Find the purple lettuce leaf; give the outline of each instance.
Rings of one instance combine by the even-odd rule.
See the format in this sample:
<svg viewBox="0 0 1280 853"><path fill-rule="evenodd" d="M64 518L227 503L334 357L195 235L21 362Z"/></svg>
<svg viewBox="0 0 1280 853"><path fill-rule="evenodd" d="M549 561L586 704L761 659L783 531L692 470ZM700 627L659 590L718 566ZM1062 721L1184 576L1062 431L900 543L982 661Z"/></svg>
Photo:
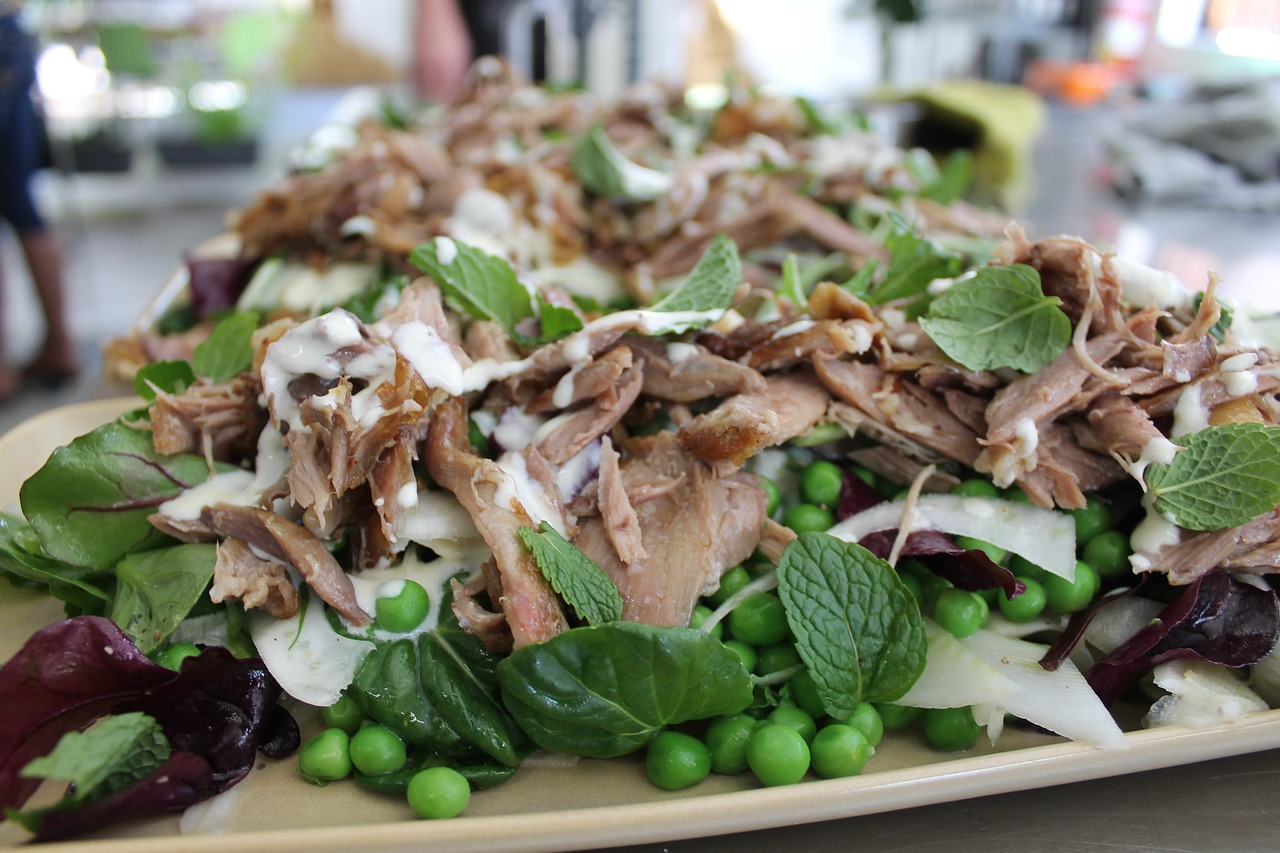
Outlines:
<svg viewBox="0 0 1280 853"><path fill-rule="evenodd" d="M1116 588L1095 599L1084 609L1072 614L1066 626L1049 647L1039 662L1042 668L1048 671L1056 671L1069 656L1071 652L1082 639L1089 626L1095 617L1103 608L1136 592L1144 586L1149 575L1142 575L1134 586Z"/></svg>
<svg viewBox="0 0 1280 853"><path fill-rule="evenodd" d="M1025 585L1017 581L1010 570L992 561L983 550L962 548L946 535L933 529L909 533L900 556L920 559L927 568L961 589L972 591L1000 588L1010 600L1025 591ZM887 500L884 496L846 468L836 512L837 519L841 521ZM882 559L888 558L897 535L897 529L872 533L858 543Z"/></svg>
<svg viewBox="0 0 1280 853"><path fill-rule="evenodd" d="M34 758L49 752L64 733L83 728L102 715L138 711L152 715L160 725L174 750L168 762L150 776L99 801L68 809L56 807L40 813L39 840L62 837L142 814L183 808L229 788L250 770L281 691L259 659L238 659L223 648L207 648L198 656L186 659L177 674L147 659L110 620L98 617L80 617L52 624L34 635L0 671L0 741L0 808L18 808L41 782L18 776L22 768Z"/></svg>
<svg viewBox="0 0 1280 853"><path fill-rule="evenodd" d="M189 289L196 317L203 318L215 312L233 308L251 278L255 263L243 257L227 258L201 258L188 254L184 258L189 274Z"/></svg>
<svg viewBox="0 0 1280 853"><path fill-rule="evenodd" d="M1280 637L1280 604L1274 591L1262 589L1236 580L1227 572L1218 569L1201 577L1163 610L1158 617L1104 659L1094 664L1084 676L1105 704L1110 705L1141 677L1159 663L1176 658L1193 658L1220 665L1237 668L1254 664L1274 649Z"/></svg>

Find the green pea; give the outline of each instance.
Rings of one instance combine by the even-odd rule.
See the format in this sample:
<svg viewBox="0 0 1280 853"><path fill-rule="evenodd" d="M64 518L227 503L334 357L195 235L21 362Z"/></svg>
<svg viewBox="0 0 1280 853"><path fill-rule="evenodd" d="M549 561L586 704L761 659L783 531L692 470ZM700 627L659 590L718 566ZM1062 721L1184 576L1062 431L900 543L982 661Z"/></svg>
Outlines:
<svg viewBox="0 0 1280 853"><path fill-rule="evenodd" d="M699 629L708 620L713 613L712 609L704 605L698 604L691 615L690 628ZM723 621L716 623L709 632L711 636L720 639L723 635Z"/></svg>
<svg viewBox="0 0 1280 853"><path fill-rule="evenodd" d="M1019 487L1015 486L1004 490L1000 493L1000 497L1005 500L1026 504L1033 504L1032 499Z"/></svg>
<svg viewBox="0 0 1280 853"><path fill-rule="evenodd" d="M729 628L734 638L756 646L772 645L781 641L787 636L789 630L783 605L776 595L766 592L753 594L741 602L729 615Z"/></svg>
<svg viewBox="0 0 1280 853"><path fill-rule="evenodd" d="M952 490L951 494L976 497L993 498L999 497L999 491L990 481L982 479L966 479L960 483Z"/></svg>
<svg viewBox="0 0 1280 853"><path fill-rule="evenodd" d="M739 591L753 580L750 574L744 566L738 566L730 569L721 576L718 589L711 595L706 598L712 605L718 607L732 595Z"/></svg>
<svg viewBox="0 0 1280 853"><path fill-rule="evenodd" d="M421 624L429 611L429 598L425 589L413 580L393 580L385 583L379 587L375 607L376 620L380 628L393 633L405 633L413 630Z"/></svg>
<svg viewBox="0 0 1280 853"><path fill-rule="evenodd" d="M1042 568L1019 555L1014 555L1011 559L1008 566L1015 575L1020 578L1032 578L1038 580L1042 579L1047 573Z"/></svg>
<svg viewBox="0 0 1280 853"><path fill-rule="evenodd" d="M1127 536L1117 530L1106 530L1090 539L1083 548L1083 560L1095 569L1101 578L1108 580L1117 580L1131 573L1129 557L1132 553Z"/></svg>
<svg viewBox="0 0 1280 853"><path fill-rule="evenodd" d="M918 607L923 608L925 597L920 578L914 575L908 574L898 576L900 580L915 600Z"/></svg>
<svg viewBox="0 0 1280 853"><path fill-rule="evenodd" d="M803 503L790 508L784 515L783 524L797 533L810 532L824 532L834 525L835 521L834 515L827 509L813 504Z"/></svg>
<svg viewBox="0 0 1280 853"><path fill-rule="evenodd" d="M937 600L934 610L934 618L938 625L956 637L961 638L971 636L986 624L989 614L988 604L983 598L970 592L955 588L942 590Z"/></svg>
<svg viewBox="0 0 1280 853"><path fill-rule="evenodd" d="M1087 504L1085 508L1067 511L1075 519L1076 533L1076 539L1078 544L1086 543L1095 536L1111 528L1112 514L1108 504L1096 496L1091 495L1087 499Z"/></svg>
<svg viewBox="0 0 1280 853"><path fill-rule="evenodd" d="M182 662L187 658L198 656L202 650L190 643L176 643L168 646L155 657L155 663L174 671L180 671Z"/></svg>
<svg viewBox="0 0 1280 853"><path fill-rule="evenodd" d="M920 579L924 603L924 610L933 608L942 592L955 586L952 583L939 575L930 574Z"/></svg>
<svg viewBox="0 0 1280 853"><path fill-rule="evenodd" d="M925 710L923 716L923 727L926 738L931 745L940 750L953 751L968 749L975 744L982 728L974 720L971 709L967 706L958 708L930 709Z"/></svg>
<svg viewBox="0 0 1280 853"><path fill-rule="evenodd" d="M812 768L817 776L828 779L849 777L860 774L874 751L866 736L856 728L840 724L834 724L825 727L815 735L811 745Z"/></svg>
<svg viewBox="0 0 1280 853"><path fill-rule="evenodd" d="M345 778L351 773L352 765L350 754L350 738L346 732L340 729L330 728L317 734L303 744L299 751L298 764L299 771L307 780L320 785Z"/></svg>
<svg viewBox="0 0 1280 853"><path fill-rule="evenodd" d="M771 787L792 784L800 781L809 769L810 759L810 750L805 740L795 729L774 723L766 722L754 730L747 743L746 756L748 766L763 785Z"/></svg>
<svg viewBox="0 0 1280 853"><path fill-rule="evenodd" d="M711 756L711 767L716 773L729 775L743 772L748 769L746 754L747 744L759 721L745 714L719 717L712 721L706 731L705 740Z"/></svg>
<svg viewBox="0 0 1280 853"><path fill-rule="evenodd" d="M802 473L800 483L800 493L804 500L812 504L830 508L838 503L843 485L844 474L840 467L828 461L818 460L807 466Z"/></svg>
<svg viewBox="0 0 1280 853"><path fill-rule="evenodd" d="M994 563L1002 564L1007 555L1007 550L986 541L967 536L957 535L952 538L958 546L967 550L982 550Z"/></svg>
<svg viewBox="0 0 1280 853"><path fill-rule="evenodd" d="M877 483L875 474L865 467L858 465L850 465L849 470L853 475L857 477L865 484L870 487L875 488Z"/></svg>
<svg viewBox="0 0 1280 853"><path fill-rule="evenodd" d="M1005 617L1014 623L1025 623L1037 618L1045 608L1047 600L1045 590L1041 583L1031 578L1014 576L1027 587L1022 594L1012 599L1007 599L1002 596L999 600L998 606Z"/></svg>
<svg viewBox="0 0 1280 853"><path fill-rule="evenodd" d="M915 723L922 713L922 709L891 703L872 703L882 722L883 730L888 731L895 731L904 729Z"/></svg>
<svg viewBox="0 0 1280 853"><path fill-rule="evenodd" d="M691 735L675 731L665 730L658 733L649 744L646 760L646 769L651 781L661 789L673 791L690 787L705 779L711 770L712 762L710 751L704 743Z"/></svg>
<svg viewBox="0 0 1280 853"><path fill-rule="evenodd" d="M1074 582L1058 576L1046 574L1042 582L1046 597L1047 606L1052 610L1061 613L1073 613L1085 609L1090 603L1100 587L1100 579L1096 571L1084 561L1077 561Z"/></svg>
<svg viewBox="0 0 1280 853"><path fill-rule="evenodd" d="M766 718L769 722L794 729L805 739L806 743L811 743L817 731L817 726L812 716L797 706L782 705L772 710Z"/></svg>
<svg viewBox="0 0 1280 853"><path fill-rule="evenodd" d="M421 770L410 779L407 791L407 801L412 811L419 817L425 819L445 819L454 817L462 813L468 805L471 792L470 785L462 774L450 767L437 766Z"/></svg>
<svg viewBox="0 0 1280 853"><path fill-rule="evenodd" d="M803 710L816 720L825 716L825 708L815 680L808 670L804 669L798 672L789 682L792 698L797 706Z"/></svg>
<svg viewBox="0 0 1280 853"><path fill-rule="evenodd" d="M783 671L801 664L801 659L793 644L787 642L783 642L758 648L758 658L755 672L762 677Z"/></svg>
<svg viewBox="0 0 1280 853"><path fill-rule="evenodd" d="M885 727L880 714L872 704L864 701L856 704L852 712L844 721L844 725L850 726L862 732L869 744L873 747L877 746L882 739Z"/></svg>
<svg viewBox="0 0 1280 853"><path fill-rule="evenodd" d="M371 725L361 729L351 737L349 749L351 762L358 771L370 775L380 775L401 770L407 761L407 751L404 741L388 728L380 725Z"/></svg>
<svg viewBox="0 0 1280 853"><path fill-rule="evenodd" d="M776 484L770 479L761 477L760 486L764 491L766 495L766 514L771 517L776 513L779 507L781 499L780 493Z"/></svg>
<svg viewBox="0 0 1280 853"><path fill-rule="evenodd" d="M739 640L729 640L724 642L725 647L735 652L738 656L748 673L755 671L758 659L758 655L754 647Z"/></svg>
<svg viewBox="0 0 1280 853"><path fill-rule="evenodd" d="M897 570L900 575L913 575L919 578L935 575L923 562L918 559L913 558L901 559L897 565Z"/></svg>
<svg viewBox="0 0 1280 853"><path fill-rule="evenodd" d="M363 712L354 700L344 694L332 705L321 710L321 716L328 727L341 729L349 734L355 734L366 719Z"/></svg>

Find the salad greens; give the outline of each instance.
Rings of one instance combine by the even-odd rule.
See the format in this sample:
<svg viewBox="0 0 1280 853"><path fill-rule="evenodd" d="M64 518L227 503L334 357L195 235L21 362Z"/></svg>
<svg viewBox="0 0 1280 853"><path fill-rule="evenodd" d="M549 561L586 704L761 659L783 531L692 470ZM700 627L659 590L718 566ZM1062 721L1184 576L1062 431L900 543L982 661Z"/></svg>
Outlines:
<svg viewBox="0 0 1280 853"><path fill-rule="evenodd" d="M1238 526L1274 508L1280 500L1280 428L1251 423L1232 423L1206 429L1177 439L1183 448L1170 463L1152 463L1146 470L1146 481L1150 494L1155 495L1155 509L1186 529L1208 531Z"/></svg>
<svg viewBox="0 0 1280 853"><path fill-rule="evenodd" d="M133 385L135 393L145 401L150 402L156 400L156 390L171 394L180 394L196 382L191 362L179 360L154 361L140 368L135 375Z"/></svg>
<svg viewBox="0 0 1280 853"><path fill-rule="evenodd" d="M144 654L150 654L160 649L177 628L203 599L213 576L216 546L210 544L182 544L177 546L129 554L116 565L116 590L109 616L134 642Z"/></svg>
<svg viewBox="0 0 1280 853"><path fill-rule="evenodd" d="M409 257L410 262L438 283L451 306L473 318L497 322L510 333L519 321L534 317L534 307L528 290L518 280L509 262L468 244L456 242L446 237L440 237L416 247Z"/></svg>
<svg viewBox="0 0 1280 853"><path fill-rule="evenodd" d="M627 158L609 138L599 124L592 126L579 140L573 149L572 166L574 173L585 189L597 195L629 201L644 201L654 199L662 195L670 188L672 179L664 173L640 165Z"/></svg>
<svg viewBox="0 0 1280 853"><path fill-rule="evenodd" d="M191 360L191 367L195 374L219 382L234 378L251 366L253 355L251 339L258 326L259 316L255 311L240 311L227 316L220 321L209 336L196 347Z"/></svg>
<svg viewBox="0 0 1280 853"><path fill-rule="evenodd" d="M742 280L741 262L737 246L732 239L719 232L712 239L687 278L674 290L649 308L653 311L664 312L705 312L728 309Z"/></svg>
<svg viewBox="0 0 1280 853"><path fill-rule="evenodd" d="M603 624L621 619L623 602L616 586L597 564L566 540L549 523L542 521L538 530L527 527L519 528L518 535L521 541L532 554L540 569L556 591L584 622L590 625Z"/></svg>

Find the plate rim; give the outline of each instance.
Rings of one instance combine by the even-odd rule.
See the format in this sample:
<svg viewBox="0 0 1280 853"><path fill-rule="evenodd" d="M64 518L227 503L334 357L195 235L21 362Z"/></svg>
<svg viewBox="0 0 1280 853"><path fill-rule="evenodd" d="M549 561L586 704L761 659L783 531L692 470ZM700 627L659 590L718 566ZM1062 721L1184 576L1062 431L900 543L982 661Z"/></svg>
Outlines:
<svg viewBox="0 0 1280 853"><path fill-rule="evenodd" d="M688 839L854 817L1158 769L1280 748L1280 708L1248 715L1237 721L1198 729L1170 726L1125 733L1129 748L1106 750L1068 741L910 766L842 779L807 781L801 784L558 811L465 817L446 822L413 820L304 829L233 831L223 834L137 836L42 844L42 850L82 853L161 853L173 850L176 836L187 853L223 853L230 842L239 851L331 851L351 849L482 851L493 853L529 853ZM25 420L0 437L0 459L49 425L69 419L106 421L139 405L137 397L114 397L59 406Z"/></svg>

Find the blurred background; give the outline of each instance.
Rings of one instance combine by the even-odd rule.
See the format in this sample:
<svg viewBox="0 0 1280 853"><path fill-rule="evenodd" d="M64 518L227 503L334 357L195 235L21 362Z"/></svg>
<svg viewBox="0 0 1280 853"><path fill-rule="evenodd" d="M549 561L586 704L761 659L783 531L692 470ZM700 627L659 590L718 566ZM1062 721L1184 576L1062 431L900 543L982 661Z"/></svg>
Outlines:
<svg viewBox="0 0 1280 853"><path fill-rule="evenodd" d="M829 106L861 106L878 132L905 146L968 147L994 164L981 199L1018 219L1032 236L1071 232L1138 261L1171 270L1195 290L1212 270L1222 274L1230 293L1276 304L1280 243L1280 4L1271 0L797 0L788 4L761 0L445 0L487 7L498 48L524 73L557 85L580 85L606 99L638 80L677 84L714 103L726 79L749 80ZM103 340L128 328L187 252L222 231L226 213L284 175L298 146L390 103L415 104L425 58L421 18L429 0L51 0L18 4L24 25L39 41L36 94L47 128L46 162L35 182L36 201L63 237L71 317L84 368L77 380L56 390L29 391L0 405L0 431L49 406L104 394L100 350ZM43 330L14 236L0 235L6 308L1 343L11 363L21 364L39 344ZM956 96L956 79L995 83L978 98Z"/></svg>

